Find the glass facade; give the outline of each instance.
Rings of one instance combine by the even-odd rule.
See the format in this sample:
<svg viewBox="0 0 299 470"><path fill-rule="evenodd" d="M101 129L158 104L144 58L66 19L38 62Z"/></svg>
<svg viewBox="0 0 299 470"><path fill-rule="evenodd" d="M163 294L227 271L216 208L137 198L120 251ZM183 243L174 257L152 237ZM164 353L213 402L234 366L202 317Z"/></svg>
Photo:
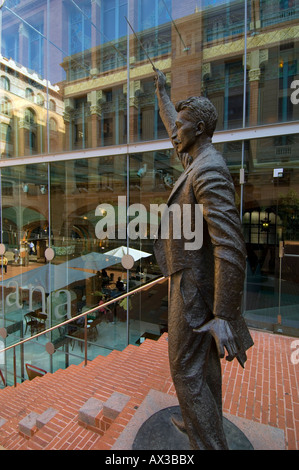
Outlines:
<svg viewBox="0 0 299 470"><path fill-rule="evenodd" d="M42 327L52 327L100 303L161 276L153 254L153 234L159 220L150 217L150 204L164 204L182 170L159 115L152 64L165 73L167 90L173 102L194 95L205 94L215 105L219 115L214 143L226 159L236 187L236 199L243 225L248 254L243 313L249 325L277 332L297 334L299 327L298 247L299 243L299 69L299 0L214 0L38 0L5 0L0 10L0 151L1 243L5 245L0 283L1 289L0 325L9 333L1 346L7 346L33 334L37 327L32 311L42 313ZM140 342L146 333L155 337L167 330L167 285L167 281L117 303L88 321L102 320L90 329L88 358ZM74 319L74 325L58 329L18 348L18 379L24 377L24 364L28 362L49 370L82 361L82 334ZM128 247L136 251L133 268L123 268L121 260ZM0 368L10 374L13 356L8 350ZM105 237L105 221L112 213L114 218L109 238ZM48 340L56 346L56 354L49 356L43 348ZM54 259L47 258L47 248L54 249ZM116 288L118 277L122 282L123 291ZM132 229L134 236L128 236L127 227Z"/></svg>

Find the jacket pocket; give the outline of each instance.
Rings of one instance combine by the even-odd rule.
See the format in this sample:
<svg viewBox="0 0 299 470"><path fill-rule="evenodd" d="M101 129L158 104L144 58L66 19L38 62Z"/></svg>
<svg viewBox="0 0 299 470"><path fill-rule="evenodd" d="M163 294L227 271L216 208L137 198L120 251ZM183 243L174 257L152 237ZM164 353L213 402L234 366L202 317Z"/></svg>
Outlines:
<svg viewBox="0 0 299 470"><path fill-rule="evenodd" d="M194 278L194 274L192 268L182 270L180 282L180 292L183 300L184 308L184 316L190 327L195 328L199 327L213 316L208 308L200 290Z"/></svg>

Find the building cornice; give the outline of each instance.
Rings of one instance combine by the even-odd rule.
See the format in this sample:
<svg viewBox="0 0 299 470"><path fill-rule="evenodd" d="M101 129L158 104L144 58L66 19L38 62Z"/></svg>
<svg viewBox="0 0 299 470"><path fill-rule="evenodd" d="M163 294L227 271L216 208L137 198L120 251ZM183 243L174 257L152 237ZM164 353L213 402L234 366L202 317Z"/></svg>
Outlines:
<svg viewBox="0 0 299 470"><path fill-rule="evenodd" d="M105 147L100 147L92 149L79 150L68 152L64 152L53 154L36 155L32 156L15 158L3 159L0 160L0 168L23 165L41 163L50 163L60 161L64 161L93 158L97 158L107 156L117 157L123 155L138 153L160 151L173 149L172 142L168 139L159 140L144 142L138 142L124 145L120 145ZM299 121L292 122L266 125L255 127L225 131L220 131L215 133L213 139L213 143L216 144L239 141L266 138L276 136L281 136L299 133Z"/></svg>

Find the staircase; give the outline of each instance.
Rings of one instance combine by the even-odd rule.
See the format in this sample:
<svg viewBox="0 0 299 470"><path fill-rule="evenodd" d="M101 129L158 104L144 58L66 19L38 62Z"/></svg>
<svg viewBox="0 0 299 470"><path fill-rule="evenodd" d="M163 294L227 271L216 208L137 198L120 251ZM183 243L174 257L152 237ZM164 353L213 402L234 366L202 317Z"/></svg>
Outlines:
<svg viewBox="0 0 299 470"><path fill-rule="evenodd" d="M158 341L147 339L139 346L129 345L124 351L112 351L107 357L99 356L86 365L71 365L66 370L61 369L52 374L48 373L42 377L37 377L31 381L27 380L16 387L8 387L0 391L0 447L9 450L107 450L111 448L151 389L157 390L170 395L176 395L170 375L167 348L167 334L163 334Z"/></svg>

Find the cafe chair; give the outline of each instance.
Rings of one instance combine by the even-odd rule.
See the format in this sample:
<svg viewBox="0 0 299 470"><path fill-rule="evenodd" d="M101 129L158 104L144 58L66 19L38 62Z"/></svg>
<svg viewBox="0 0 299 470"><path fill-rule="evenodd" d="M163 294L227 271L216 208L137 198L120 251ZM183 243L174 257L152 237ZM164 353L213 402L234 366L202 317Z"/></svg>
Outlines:
<svg viewBox="0 0 299 470"><path fill-rule="evenodd" d="M46 371L35 366L27 363L25 365L27 374L29 379L29 380L33 380L36 377L40 377L44 376L47 372Z"/></svg>
<svg viewBox="0 0 299 470"><path fill-rule="evenodd" d="M38 331L39 327L39 321L36 319L32 317L32 314L35 312L30 312L26 314L24 316L26 324L25 333L26 334L28 328L30 328L30 331L31 335Z"/></svg>
<svg viewBox="0 0 299 470"><path fill-rule="evenodd" d="M1 370L0 368L0 377L2 381L4 386L6 386L6 384L5 379Z"/></svg>

